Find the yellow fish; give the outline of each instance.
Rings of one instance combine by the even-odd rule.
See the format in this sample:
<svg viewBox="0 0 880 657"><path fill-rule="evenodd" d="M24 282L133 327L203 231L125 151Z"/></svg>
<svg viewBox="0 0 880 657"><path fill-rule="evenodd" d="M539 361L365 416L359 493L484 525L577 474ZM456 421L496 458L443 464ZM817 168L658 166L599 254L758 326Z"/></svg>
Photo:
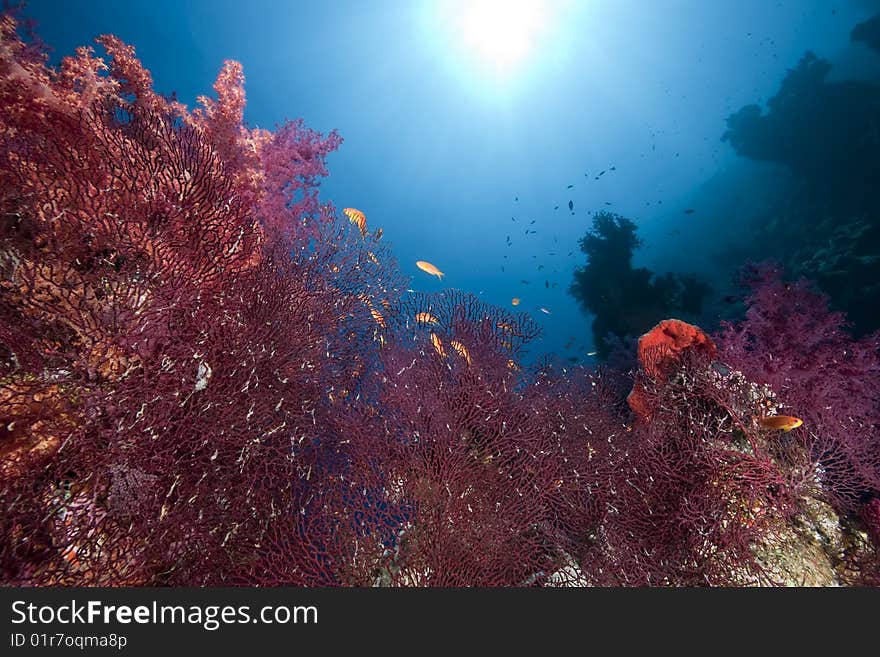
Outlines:
<svg viewBox="0 0 880 657"><path fill-rule="evenodd" d="M372 262L377 265L379 265L379 261L376 257L373 252L368 252L368 256L371 261Z"/></svg>
<svg viewBox="0 0 880 657"><path fill-rule="evenodd" d="M514 371L519 371L521 368L514 360L510 359L507 362L507 364L508 368Z"/></svg>
<svg viewBox="0 0 880 657"><path fill-rule="evenodd" d="M415 318L416 322L431 324L439 324L438 320L429 312L421 312L417 314L416 313Z"/></svg>
<svg viewBox="0 0 880 657"><path fill-rule="evenodd" d="M363 237L365 237L367 232L367 227L366 218L363 212L353 208L344 208L343 213L349 218L351 222L357 225Z"/></svg>
<svg viewBox="0 0 880 657"><path fill-rule="evenodd" d="M511 302L513 306L518 306L521 302L520 298L516 297L514 297Z"/></svg>
<svg viewBox="0 0 880 657"><path fill-rule="evenodd" d="M416 266L423 271L431 275L436 275L441 281L444 274L438 268L429 262L425 261L417 261Z"/></svg>
<svg viewBox="0 0 880 657"><path fill-rule="evenodd" d="M375 240L380 240L383 235L383 228L379 227L375 232Z"/></svg>
<svg viewBox="0 0 880 657"><path fill-rule="evenodd" d="M508 332L513 332L513 328L507 323L503 322L499 322L498 324L497 322L497 327L502 330Z"/></svg>
<svg viewBox="0 0 880 657"><path fill-rule="evenodd" d="M371 307L370 311L373 318L380 326L380 327L385 328L386 324L383 316L380 311L376 309Z"/></svg>
<svg viewBox="0 0 880 657"><path fill-rule="evenodd" d="M443 347L440 339L433 331L430 335L430 339L433 346L436 352L442 357L446 357L446 353Z"/></svg>
<svg viewBox="0 0 880 657"><path fill-rule="evenodd" d="M465 359L468 365L472 363L468 352L465 346L457 341L453 340L449 343L457 353Z"/></svg>
<svg viewBox="0 0 880 657"><path fill-rule="evenodd" d="M796 417L784 415L777 415L775 416L771 416L759 418L758 421L763 428L777 430L781 430L787 432L802 425L804 420Z"/></svg>

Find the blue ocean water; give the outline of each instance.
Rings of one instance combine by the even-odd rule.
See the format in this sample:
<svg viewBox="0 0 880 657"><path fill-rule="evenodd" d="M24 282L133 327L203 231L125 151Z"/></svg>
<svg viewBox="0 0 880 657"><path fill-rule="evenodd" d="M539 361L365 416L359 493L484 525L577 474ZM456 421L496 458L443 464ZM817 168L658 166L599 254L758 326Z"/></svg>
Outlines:
<svg viewBox="0 0 880 657"><path fill-rule="evenodd" d="M43 39L54 48L53 63L103 32L132 43L161 93L174 93L189 106L207 92L225 59L241 61L246 75L247 123L268 128L297 116L322 133L336 128L346 141L328 160L330 176L322 182L322 198L337 206L361 208L373 228L381 226L414 290L430 291L449 286L472 292L489 302L510 308L514 296L545 330L531 356L552 352L589 362L596 347L590 317L569 292L575 270L587 262L578 245L597 211L619 213L635 222L642 245L633 252L633 267L648 267L654 274L692 272L712 288L696 318L709 327L731 309L724 303L733 273L745 260L778 257L807 274L825 234L796 224L820 221L814 217L787 219L804 241L803 254L779 233L756 232L790 208L791 177L779 160L742 157L723 136L727 118L750 103L766 109L786 76L809 50L833 66L827 80L877 80L880 58L865 42L851 40L852 29L879 9L871 1L808 2L747 0L732 2L606 0L544 2L533 32L490 7L476 26L461 27L475 3L434 1L322 2L239 2L215 0L129 2L32 0L27 9ZM523 41L523 51L502 67L491 57L500 31L501 41ZM442 282L416 269L416 260L429 260L447 274ZM867 317L863 329L877 328L877 318ZM837 282L824 285L833 296ZM874 276L870 269L852 276ZM812 267L821 274L825 261Z"/></svg>

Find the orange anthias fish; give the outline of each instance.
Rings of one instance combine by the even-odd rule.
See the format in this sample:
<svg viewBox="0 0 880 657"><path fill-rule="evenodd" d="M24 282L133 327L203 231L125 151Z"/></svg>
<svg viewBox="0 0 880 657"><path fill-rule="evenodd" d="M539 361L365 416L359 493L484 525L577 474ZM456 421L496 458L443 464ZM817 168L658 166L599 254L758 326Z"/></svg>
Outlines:
<svg viewBox="0 0 880 657"><path fill-rule="evenodd" d="M441 281L444 274L438 268L429 262L425 261L417 261L416 266L423 271L431 275L436 275Z"/></svg>
<svg viewBox="0 0 880 657"><path fill-rule="evenodd" d="M443 347L440 339L433 331L430 335L430 339L433 346L436 352L442 357L446 358L446 353Z"/></svg>
<svg viewBox="0 0 880 657"><path fill-rule="evenodd" d="M386 328L386 323L384 318L381 312L376 309L371 307L370 311L373 318L382 328Z"/></svg>
<svg viewBox="0 0 880 657"><path fill-rule="evenodd" d="M449 343L457 353L465 359L468 365L472 364L471 363L471 359L467 350L460 342L453 340Z"/></svg>
<svg viewBox="0 0 880 657"><path fill-rule="evenodd" d="M764 428L774 430L781 430L787 432L802 425L804 420L796 417L784 415L777 415L764 417L758 419L759 424Z"/></svg>
<svg viewBox="0 0 880 657"><path fill-rule="evenodd" d="M344 208L343 213L349 218L351 222L357 225L363 237L365 237L367 233L367 222L364 213L354 208Z"/></svg>
<svg viewBox="0 0 880 657"><path fill-rule="evenodd" d="M513 306L518 306L521 302L520 298L516 297L514 297L511 302Z"/></svg>
<svg viewBox="0 0 880 657"><path fill-rule="evenodd" d="M62 554L62 558L67 562L73 565L76 565L78 560L77 556L78 548L75 546L68 546Z"/></svg>
<svg viewBox="0 0 880 657"><path fill-rule="evenodd" d="M432 314L428 312L421 312L417 314L416 313L415 318L416 322L430 324L439 324L438 320Z"/></svg>

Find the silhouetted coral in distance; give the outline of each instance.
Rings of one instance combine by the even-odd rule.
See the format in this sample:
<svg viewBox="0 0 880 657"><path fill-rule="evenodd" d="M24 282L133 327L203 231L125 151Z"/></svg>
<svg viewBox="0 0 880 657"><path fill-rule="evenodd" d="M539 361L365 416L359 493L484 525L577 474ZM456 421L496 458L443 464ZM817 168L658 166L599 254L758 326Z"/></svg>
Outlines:
<svg viewBox="0 0 880 657"><path fill-rule="evenodd" d="M638 336L665 317L673 314L698 315L702 308L702 301L711 288L694 276L671 273L656 277L648 268L632 268L632 255L641 242L636 235L637 228L635 222L616 214L604 211L595 213L591 230L580 240L580 249L587 257L587 263L575 270L574 280L569 290L586 312L594 316L592 328L597 351L603 358L608 355L610 347L609 336L621 338Z"/></svg>

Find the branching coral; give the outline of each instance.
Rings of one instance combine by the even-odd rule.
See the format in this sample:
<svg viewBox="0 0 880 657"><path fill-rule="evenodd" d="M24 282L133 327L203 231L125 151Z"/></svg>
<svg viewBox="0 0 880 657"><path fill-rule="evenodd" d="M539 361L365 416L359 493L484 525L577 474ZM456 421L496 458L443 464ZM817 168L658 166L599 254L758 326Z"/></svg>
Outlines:
<svg viewBox="0 0 880 657"><path fill-rule="evenodd" d="M703 299L710 288L692 275L667 274L658 278L647 268L633 268L631 262L634 251L642 243L636 236L636 225L631 220L609 212L599 212L594 216L592 228L580 241L581 249L588 259L587 265L577 269L569 291L578 301L584 310L594 316L592 327L597 350L602 357L608 356L612 340L638 336L657 322L673 313L699 314Z"/></svg>

